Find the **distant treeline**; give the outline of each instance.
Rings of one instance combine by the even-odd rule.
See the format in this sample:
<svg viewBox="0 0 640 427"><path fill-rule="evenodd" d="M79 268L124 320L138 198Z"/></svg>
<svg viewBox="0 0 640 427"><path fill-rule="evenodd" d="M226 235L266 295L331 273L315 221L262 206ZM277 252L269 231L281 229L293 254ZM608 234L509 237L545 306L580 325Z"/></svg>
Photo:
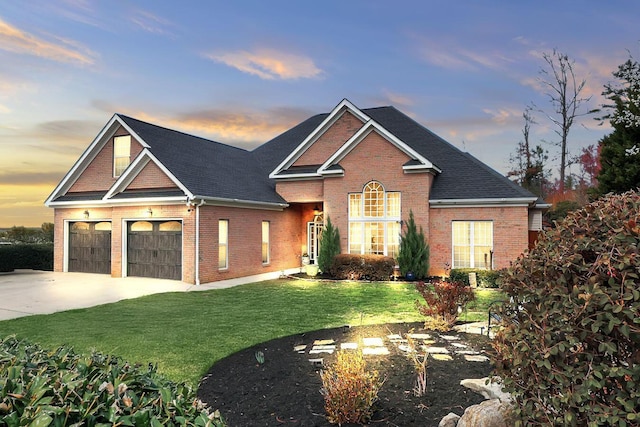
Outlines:
<svg viewBox="0 0 640 427"><path fill-rule="evenodd" d="M25 243L29 244L44 243L52 243L54 236L54 223L45 222L40 228L29 228L22 226L14 226L10 228L0 229L0 241L8 243Z"/></svg>

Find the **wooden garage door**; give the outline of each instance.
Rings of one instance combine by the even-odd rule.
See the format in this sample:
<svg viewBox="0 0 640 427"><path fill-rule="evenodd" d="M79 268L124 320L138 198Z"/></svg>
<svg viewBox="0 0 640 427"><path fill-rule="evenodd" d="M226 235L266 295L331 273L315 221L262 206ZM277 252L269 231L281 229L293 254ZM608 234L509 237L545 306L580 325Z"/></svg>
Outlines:
<svg viewBox="0 0 640 427"><path fill-rule="evenodd" d="M182 224L178 221L137 221L128 223L127 266L127 275L178 280L182 280Z"/></svg>
<svg viewBox="0 0 640 427"><path fill-rule="evenodd" d="M79 272L111 274L111 222L74 222L69 224L69 248L68 271L73 272Z"/></svg>

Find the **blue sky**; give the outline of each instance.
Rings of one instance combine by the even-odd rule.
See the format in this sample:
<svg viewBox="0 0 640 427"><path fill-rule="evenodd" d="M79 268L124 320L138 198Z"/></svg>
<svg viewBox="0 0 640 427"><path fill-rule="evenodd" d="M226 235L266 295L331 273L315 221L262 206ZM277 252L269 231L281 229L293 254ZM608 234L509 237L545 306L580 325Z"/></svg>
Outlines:
<svg viewBox="0 0 640 427"><path fill-rule="evenodd" d="M538 80L543 54L556 48L574 59L576 75L587 80L584 94L592 97L587 109L601 105L603 85L612 79L611 73L632 54L638 58L640 3L633 1L392 1L177 1L0 0L0 227L16 225L38 226L53 217L42 202L115 112L251 150L313 114L329 111L345 97L360 108L393 105L464 151L469 152L503 174L509 170L509 157L522 137L522 110L533 101L544 110L552 109ZM575 125L568 138L572 153L596 142L611 129L587 117ZM534 143L557 140L549 121L539 114L530 139Z"/></svg>

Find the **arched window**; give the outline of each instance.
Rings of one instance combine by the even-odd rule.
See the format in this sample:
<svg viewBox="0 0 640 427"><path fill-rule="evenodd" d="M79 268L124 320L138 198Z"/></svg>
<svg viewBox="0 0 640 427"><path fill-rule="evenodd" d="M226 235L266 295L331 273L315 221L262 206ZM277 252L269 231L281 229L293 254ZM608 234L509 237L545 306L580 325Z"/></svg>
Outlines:
<svg viewBox="0 0 640 427"><path fill-rule="evenodd" d="M397 257L400 232L401 206L400 192L386 191L382 184L376 181L371 181L365 185L361 193L352 193L348 195L349 217L349 253L362 254L376 254Z"/></svg>

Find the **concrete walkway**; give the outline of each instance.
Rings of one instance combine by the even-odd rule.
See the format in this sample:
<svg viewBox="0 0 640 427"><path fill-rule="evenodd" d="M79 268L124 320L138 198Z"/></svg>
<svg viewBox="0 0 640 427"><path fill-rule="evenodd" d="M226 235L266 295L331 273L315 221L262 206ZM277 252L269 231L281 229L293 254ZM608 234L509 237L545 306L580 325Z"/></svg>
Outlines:
<svg viewBox="0 0 640 427"><path fill-rule="evenodd" d="M121 278L113 278L107 275L80 273L64 273L27 270L17 270L13 272L0 274L0 321L37 314L46 314L73 309L84 308L157 293L200 291L226 288L276 277L280 274L262 275L222 281L197 286L179 281L133 277Z"/></svg>

